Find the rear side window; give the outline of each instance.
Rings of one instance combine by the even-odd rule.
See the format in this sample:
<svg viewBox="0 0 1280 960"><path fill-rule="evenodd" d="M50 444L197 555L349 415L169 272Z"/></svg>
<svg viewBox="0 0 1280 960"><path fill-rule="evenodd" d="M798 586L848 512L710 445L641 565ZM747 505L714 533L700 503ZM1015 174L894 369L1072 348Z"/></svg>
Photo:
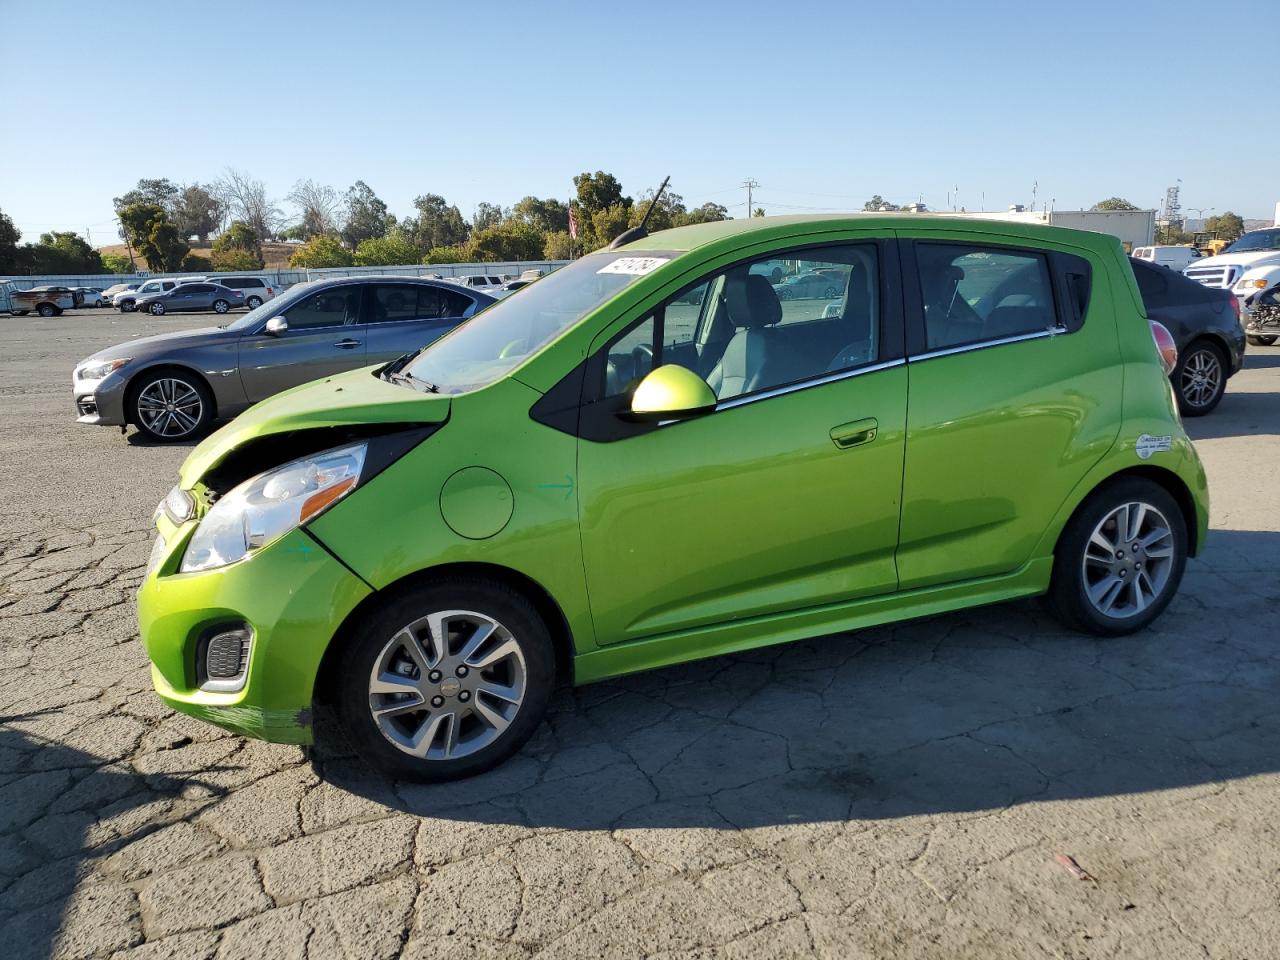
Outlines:
<svg viewBox="0 0 1280 960"><path fill-rule="evenodd" d="M1052 330L1060 326L1048 261L1045 253L984 246L920 242L915 245L928 351L939 350Z"/></svg>
<svg viewBox="0 0 1280 960"><path fill-rule="evenodd" d="M1134 263L1133 269L1144 304L1149 306L1160 301L1167 290L1168 284L1165 274L1163 270L1150 267L1143 263Z"/></svg>

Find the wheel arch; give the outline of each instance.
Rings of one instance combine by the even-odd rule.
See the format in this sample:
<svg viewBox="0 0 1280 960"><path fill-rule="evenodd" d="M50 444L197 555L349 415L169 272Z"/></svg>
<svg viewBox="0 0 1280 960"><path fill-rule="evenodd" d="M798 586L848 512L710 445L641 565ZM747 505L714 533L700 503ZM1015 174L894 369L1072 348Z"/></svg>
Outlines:
<svg viewBox="0 0 1280 960"><path fill-rule="evenodd" d="M483 562L457 562L426 568L407 575L368 595L347 615L330 640L323 654L313 689L313 700L332 703L337 677L336 668L341 659L340 654L356 624L375 606L397 593L410 591L420 584L442 577L464 577L496 581L519 593L531 602L546 624L553 643L558 678L572 680L575 651L571 629L560 605L542 585L527 575L509 567Z"/></svg>
<svg viewBox="0 0 1280 960"><path fill-rule="evenodd" d="M1108 485L1126 478L1135 477L1154 482L1170 494L1177 504L1184 520L1188 539L1188 555L1197 556L1202 546L1199 535L1198 517L1194 497L1183 479L1174 471L1155 465L1131 465L1108 475L1087 490L1074 505L1054 534L1053 548L1055 553L1064 531L1094 493Z"/></svg>
<svg viewBox="0 0 1280 960"><path fill-rule="evenodd" d="M212 418L216 419L218 414L217 403L217 394L208 378L194 367L180 362L161 361L142 368L134 372L125 387L124 400L124 420L137 426L132 416L132 405L144 376L160 371L171 370L199 381L209 393L212 410Z"/></svg>

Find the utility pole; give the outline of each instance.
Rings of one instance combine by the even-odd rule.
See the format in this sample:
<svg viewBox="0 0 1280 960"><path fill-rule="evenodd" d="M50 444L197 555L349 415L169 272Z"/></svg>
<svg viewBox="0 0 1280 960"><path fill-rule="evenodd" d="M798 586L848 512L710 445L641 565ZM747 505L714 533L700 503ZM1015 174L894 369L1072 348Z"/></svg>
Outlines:
<svg viewBox="0 0 1280 960"><path fill-rule="evenodd" d="M753 203L753 190L760 186L759 182L752 178L746 178L741 186L746 188L748 193L747 210L747 218L751 218L754 212Z"/></svg>

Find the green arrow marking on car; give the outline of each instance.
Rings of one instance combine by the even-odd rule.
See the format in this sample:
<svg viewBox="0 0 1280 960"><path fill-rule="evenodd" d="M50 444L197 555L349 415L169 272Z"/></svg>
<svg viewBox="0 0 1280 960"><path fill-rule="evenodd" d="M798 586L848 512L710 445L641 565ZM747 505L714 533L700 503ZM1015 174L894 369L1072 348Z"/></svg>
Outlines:
<svg viewBox="0 0 1280 960"><path fill-rule="evenodd" d="M536 485L538 489L556 490L561 489L565 489L565 495L564 499L569 499L573 492L574 488L574 483L573 478L569 475L565 475L565 483L544 483Z"/></svg>

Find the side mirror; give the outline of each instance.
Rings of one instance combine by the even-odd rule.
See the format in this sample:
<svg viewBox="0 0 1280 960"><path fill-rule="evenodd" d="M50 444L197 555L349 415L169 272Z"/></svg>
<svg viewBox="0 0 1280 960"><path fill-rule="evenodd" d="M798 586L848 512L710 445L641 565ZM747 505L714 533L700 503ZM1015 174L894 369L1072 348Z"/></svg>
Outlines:
<svg viewBox="0 0 1280 960"><path fill-rule="evenodd" d="M263 330L264 333L271 336L277 337L287 332L288 328L288 324L285 316L275 316L268 320Z"/></svg>
<svg viewBox="0 0 1280 960"><path fill-rule="evenodd" d="M701 377L679 364L667 364L658 367L645 376L633 393L629 414L634 420L651 421L681 419L711 412L718 402L715 393Z"/></svg>

